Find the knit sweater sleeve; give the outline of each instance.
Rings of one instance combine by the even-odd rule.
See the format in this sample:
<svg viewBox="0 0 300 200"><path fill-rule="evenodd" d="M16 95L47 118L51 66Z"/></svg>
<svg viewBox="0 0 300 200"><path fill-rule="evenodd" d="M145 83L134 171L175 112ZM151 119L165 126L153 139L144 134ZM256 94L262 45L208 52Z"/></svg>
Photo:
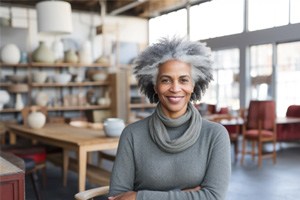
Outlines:
<svg viewBox="0 0 300 200"><path fill-rule="evenodd" d="M230 149L230 141L226 129L220 126L216 126L215 130L217 136L213 138L208 146L209 150L209 155L207 155L208 162L207 163L205 176L200 185L202 189L196 192L186 192L179 190L160 191L146 190L137 190L137 200L151 200L155 199L166 200L174 200L178 199L183 200L225 200L231 172ZM125 192L135 190L134 179L135 175L134 156L132 138L130 138L130 134L122 134L120 141L118 152L118 156L115 162L111 180L111 186L110 195L116 195Z"/></svg>

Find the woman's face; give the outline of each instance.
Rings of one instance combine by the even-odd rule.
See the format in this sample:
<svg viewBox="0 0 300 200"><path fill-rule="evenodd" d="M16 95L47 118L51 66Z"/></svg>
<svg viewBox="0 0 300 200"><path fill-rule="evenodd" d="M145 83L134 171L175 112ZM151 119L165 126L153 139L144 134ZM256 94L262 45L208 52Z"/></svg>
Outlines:
<svg viewBox="0 0 300 200"><path fill-rule="evenodd" d="M176 60L169 60L159 66L159 69L156 83L155 90L158 95L160 102L162 106L163 113L167 116L171 118L177 118L183 115L186 111L188 103L190 100L192 92L193 92L194 86L191 74L191 66L187 63Z"/></svg>

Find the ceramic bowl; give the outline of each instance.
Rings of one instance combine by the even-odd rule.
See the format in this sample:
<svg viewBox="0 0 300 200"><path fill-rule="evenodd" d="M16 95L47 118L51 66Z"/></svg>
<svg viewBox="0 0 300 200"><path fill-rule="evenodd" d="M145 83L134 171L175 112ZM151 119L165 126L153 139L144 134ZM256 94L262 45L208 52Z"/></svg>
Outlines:
<svg viewBox="0 0 300 200"><path fill-rule="evenodd" d="M118 137L120 136L122 132L125 127L125 123L124 123L123 119L119 118L107 118L104 122L103 124L104 132L105 133L107 137Z"/></svg>
<svg viewBox="0 0 300 200"><path fill-rule="evenodd" d="M33 75L33 81L37 83L44 83L46 81L47 77L47 73L45 72L34 72Z"/></svg>
<svg viewBox="0 0 300 200"><path fill-rule="evenodd" d="M56 74L53 78L56 83L65 84L69 82L70 82L71 78L72 78L71 74Z"/></svg>
<svg viewBox="0 0 300 200"><path fill-rule="evenodd" d="M26 82L27 78L27 75L19 75L13 74L15 75L8 75L7 74L6 79L12 82L13 83L22 83Z"/></svg>
<svg viewBox="0 0 300 200"><path fill-rule="evenodd" d="M98 72L99 73L94 73L92 76L93 81L105 81L107 78L107 74L106 73Z"/></svg>

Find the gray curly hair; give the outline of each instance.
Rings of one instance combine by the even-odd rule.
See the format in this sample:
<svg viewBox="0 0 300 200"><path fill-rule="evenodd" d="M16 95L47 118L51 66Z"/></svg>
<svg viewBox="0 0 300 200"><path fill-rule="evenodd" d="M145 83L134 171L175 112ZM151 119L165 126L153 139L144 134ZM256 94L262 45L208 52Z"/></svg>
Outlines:
<svg viewBox="0 0 300 200"><path fill-rule="evenodd" d="M134 66L134 73L138 82L141 93L143 93L147 96L151 103L156 103L159 101L158 97L155 93L154 86L155 86L158 73L159 66L169 60L178 60L190 64L192 67L192 72L191 72L194 84L194 93L191 97L191 101L200 100L203 94L207 88L210 81L213 80L212 73L212 69L211 50L202 43L189 41L179 38L167 39L169 38L161 38L158 43L152 45L148 47L135 59Z"/></svg>

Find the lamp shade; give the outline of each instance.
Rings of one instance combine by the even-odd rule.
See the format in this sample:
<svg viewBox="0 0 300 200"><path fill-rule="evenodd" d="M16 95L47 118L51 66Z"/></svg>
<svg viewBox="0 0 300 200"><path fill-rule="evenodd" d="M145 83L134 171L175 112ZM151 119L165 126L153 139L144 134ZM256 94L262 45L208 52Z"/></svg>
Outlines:
<svg viewBox="0 0 300 200"><path fill-rule="evenodd" d="M59 34L68 34L72 32L72 16L71 7L69 3L64 1L43 1L36 4L37 14L38 32L44 33Z"/></svg>

